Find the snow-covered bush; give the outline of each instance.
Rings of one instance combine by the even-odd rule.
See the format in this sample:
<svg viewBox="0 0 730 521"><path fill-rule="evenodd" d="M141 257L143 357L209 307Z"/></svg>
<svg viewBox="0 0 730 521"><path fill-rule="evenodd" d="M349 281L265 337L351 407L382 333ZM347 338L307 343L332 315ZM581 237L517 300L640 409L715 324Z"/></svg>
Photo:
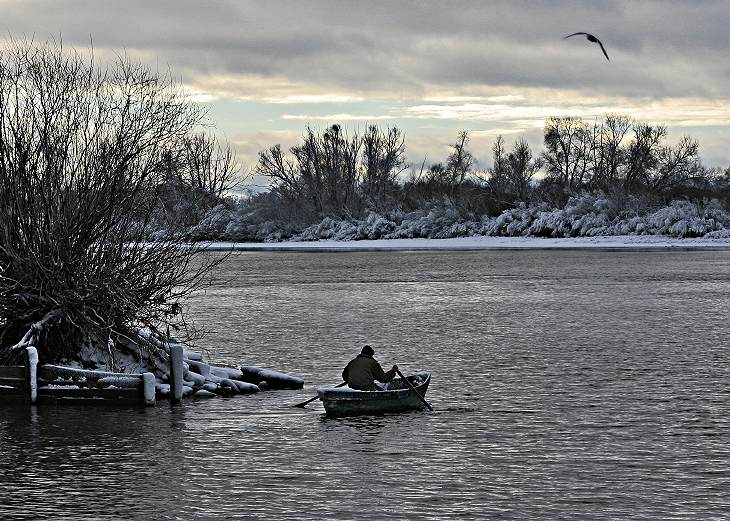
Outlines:
<svg viewBox="0 0 730 521"><path fill-rule="evenodd" d="M552 208L543 203L529 206L523 203L494 217L484 216L478 219L473 216L464 217L455 207L441 207L410 212L394 211L384 215L371 211L365 219L342 219L327 217L305 228L298 228L295 224L262 218L255 210L251 210L244 204L238 206L220 205L209 211L201 222L189 230L188 237L198 240L211 239L235 241L275 242L285 240L293 241L390 239L407 238L448 238L480 235L491 236L578 237L624 235L667 235L678 237L722 236L722 230L730 229L730 213L722 209L719 203L713 202L700 205L684 200L672 202L669 206L648 211L644 207L644 201L631 195L617 198L600 193L591 194L585 193L571 197L563 208Z"/></svg>

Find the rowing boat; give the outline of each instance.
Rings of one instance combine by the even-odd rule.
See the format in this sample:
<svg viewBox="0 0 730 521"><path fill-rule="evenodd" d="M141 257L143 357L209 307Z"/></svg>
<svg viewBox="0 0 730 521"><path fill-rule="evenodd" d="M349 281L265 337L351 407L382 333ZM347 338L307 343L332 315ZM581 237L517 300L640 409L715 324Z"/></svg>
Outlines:
<svg viewBox="0 0 730 521"><path fill-rule="evenodd" d="M420 409L424 404L418 396L425 397L430 381L431 373L423 372L407 377L408 381L413 385L416 391L410 388L401 378L397 378L386 384L384 391L361 391L346 387L323 387L318 389L318 395L324 405L327 416L341 416L398 412Z"/></svg>

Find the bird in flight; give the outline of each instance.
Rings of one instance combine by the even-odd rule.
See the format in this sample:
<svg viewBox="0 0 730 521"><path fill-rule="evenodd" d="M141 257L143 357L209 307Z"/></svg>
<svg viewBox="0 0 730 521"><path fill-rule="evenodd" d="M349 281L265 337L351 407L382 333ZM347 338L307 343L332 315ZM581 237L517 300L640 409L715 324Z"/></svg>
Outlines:
<svg viewBox="0 0 730 521"><path fill-rule="evenodd" d="M610 61L609 57L605 49L600 40L593 35L585 32L577 32L564 37L564 39L570 38L570 37L578 35L585 35L588 41L593 43L597 43L600 47L607 60Z"/></svg>

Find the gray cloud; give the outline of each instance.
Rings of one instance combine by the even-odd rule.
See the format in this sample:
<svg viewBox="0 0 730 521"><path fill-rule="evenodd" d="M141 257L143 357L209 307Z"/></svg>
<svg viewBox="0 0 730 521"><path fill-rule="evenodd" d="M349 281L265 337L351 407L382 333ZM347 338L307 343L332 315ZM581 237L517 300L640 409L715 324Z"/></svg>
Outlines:
<svg viewBox="0 0 730 521"><path fill-rule="evenodd" d="M730 44L730 3L725 1L687 2L541 2L331 1L309 2L204 2L182 1L150 2L40 1L0 3L3 15L0 28L17 36L35 34L37 39L60 34L68 45L86 46L92 34L96 48L126 48L170 64L174 70L192 75L219 74L276 76L343 89L422 92L426 84L455 88L467 84L567 88L604 95L661 96L709 95L730 98L730 69L725 60ZM606 63L598 49L582 39L562 40L562 36L581 29L600 36L613 60Z"/></svg>
<svg viewBox="0 0 730 521"><path fill-rule="evenodd" d="M234 0L206 2L187 0L105 2L93 0L30 0L15 2L0 0L0 33L40 40L61 36L66 46L86 48L92 36L98 57L119 49L161 68L168 67L203 101L249 100L245 103L218 105L216 122L230 135L245 164L255 163L256 152L275 142L291 145L307 123L326 125L331 117L347 124L363 124L367 120L406 127L411 160L441 160L457 128L469 128L481 166L488 164L490 144L498 132L509 139L523 134L538 149L541 141L540 122L545 115L575 115L592 118L606 110L670 124L673 136L688 132L701 140L708 164L726 164L730 159L727 136L730 100L730 30L730 1L537 1L350 0L274 1ZM607 62L597 47L580 38L565 40L561 37L576 31L588 31L601 38L612 60Z"/></svg>

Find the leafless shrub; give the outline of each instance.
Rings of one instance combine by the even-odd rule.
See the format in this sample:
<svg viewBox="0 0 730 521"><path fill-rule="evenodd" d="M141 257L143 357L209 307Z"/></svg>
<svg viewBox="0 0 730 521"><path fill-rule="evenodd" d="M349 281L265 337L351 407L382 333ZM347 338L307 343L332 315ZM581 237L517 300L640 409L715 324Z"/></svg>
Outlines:
<svg viewBox="0 0 730 521"><path fill-rule="evenodd" d="M132 336L139 327L161 330L163 326L186 327L179 300L200 285L214 263L198 256L199 250L171 233L154 242L146 241L146 229L152 217L162 176L170 169L169 157L185 157L188 168L191 155L184 144L202 116L197 108L187 100L170 78L162 77L123 56L106 68L75 52L68 52L56 43L15 42L0 51L0 359L8 360L23 345L33 342L47 359L72 356L82 343L91 339L104 349L119 336Z"/></svg>

